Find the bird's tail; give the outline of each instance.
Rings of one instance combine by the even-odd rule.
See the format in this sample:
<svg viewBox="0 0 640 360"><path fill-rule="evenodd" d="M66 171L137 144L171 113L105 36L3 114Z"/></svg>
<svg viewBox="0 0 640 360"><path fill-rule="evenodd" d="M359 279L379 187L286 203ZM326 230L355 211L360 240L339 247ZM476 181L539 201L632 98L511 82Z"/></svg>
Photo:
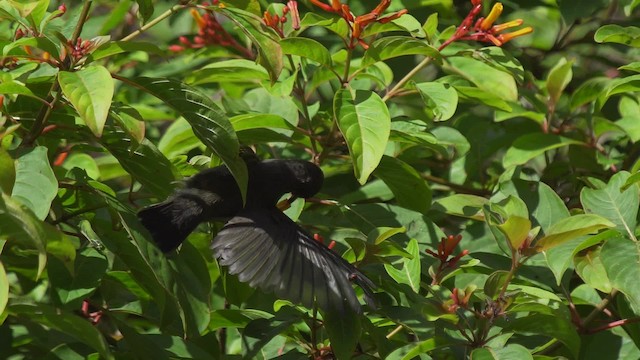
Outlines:
<svg viewBox="0 0 640 360"><path fill-rule="evenodd" d="M179 193L163 202L151 205L139 211L137 215L140 221L150 233L157 246L165 253L177 248L198 225L200 223L206 220L205 203L198 197L188 193Z"/></svg>

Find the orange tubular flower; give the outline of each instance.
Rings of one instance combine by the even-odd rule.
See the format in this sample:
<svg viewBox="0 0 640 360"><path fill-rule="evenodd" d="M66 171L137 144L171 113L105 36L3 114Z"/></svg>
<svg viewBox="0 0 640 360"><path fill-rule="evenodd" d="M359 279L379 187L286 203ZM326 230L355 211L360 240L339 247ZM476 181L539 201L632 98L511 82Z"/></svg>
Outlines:
<svg viewBox="0 0 640 360"><path fill-rule="evenodd" d="M504 30L519 26L523 24L523 19L517 19L501 24L494 25L495 22L502 13L504 8L501 2L495 3L486 18L481 17L474 21L482 9L482 0L471 0L473 7L461 24L458 27L453 35L440 46L439 51L453 42L459 40L472 40L491 43L496 46L501 46L514 38L528 34L533 31L533 27L527 27L510 33L498 34Z"/></svg>
<svg viewBox="0 0 640 360"><path fill-rule="evenodd" d="M348 5L340 3L340 0L331 0L331 5L323 3L318 0L309 0L315 5L326 11L338 14L347 22L351 30L351 34L348 45L352 49L358 44L362 45L365 49L368 48L368 44L361 37L365 28L370 24L376 22L384 24L398 18L407 13L406 9L401 10L390 15L382 18L379 16L390 6L391 0L380 0L379 4L369 13L354 17Z"/></svg>

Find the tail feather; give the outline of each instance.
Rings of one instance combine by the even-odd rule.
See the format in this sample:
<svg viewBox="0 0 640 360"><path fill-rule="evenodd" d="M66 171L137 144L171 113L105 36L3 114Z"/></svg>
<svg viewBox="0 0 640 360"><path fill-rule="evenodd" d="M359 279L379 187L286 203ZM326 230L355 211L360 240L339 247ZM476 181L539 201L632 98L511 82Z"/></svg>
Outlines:
<svg viewBox="0 0 640 360"><path fill-rule="evenodd" d="M207 204L200 197L187 193L180 193L175 196L163 202L146 207L138 212L138 217L141 222L150 233L154 241L161 250L165 253L177 248L198 225L200 223L207 220L208 216L206 209Z"/></svg>

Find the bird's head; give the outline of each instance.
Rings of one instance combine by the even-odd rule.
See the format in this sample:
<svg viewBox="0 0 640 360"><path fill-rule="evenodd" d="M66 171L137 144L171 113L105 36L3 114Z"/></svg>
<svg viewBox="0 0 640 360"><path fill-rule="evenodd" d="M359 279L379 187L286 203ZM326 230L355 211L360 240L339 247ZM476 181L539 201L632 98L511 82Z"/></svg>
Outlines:
<svg viewBox="0 0 640 360"><path fill-rule="evenodd" d="M301 160L292 160L285 163L290 172L290 174L295 180L293 185L292 194L297 197L304 198L309 198L319 192L323 184L324 179L324 175L321 169L316 165L310 162Z"/></svg>

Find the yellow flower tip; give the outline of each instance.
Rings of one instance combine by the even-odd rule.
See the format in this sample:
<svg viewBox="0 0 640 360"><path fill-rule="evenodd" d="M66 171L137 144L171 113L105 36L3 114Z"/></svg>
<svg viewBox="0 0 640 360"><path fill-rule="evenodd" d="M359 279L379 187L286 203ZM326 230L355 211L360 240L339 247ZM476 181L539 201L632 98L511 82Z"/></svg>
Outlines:
<svg viewBox="0 0 640 360"><path fill-rule="evenodd" d="M502 3L497 2L499 3L494 4L489 14L482 22L480 26L481 30L488 30L493 24L501 14L503 10L503 6Z"/></svg>
<svg viewBox="0 0 640 360"><path fill-rule="evenodd" d="M224 3L220 2L218 6L221 10L222 9L226 8L226 5Z"/></svg>
<svg viewBox="0 0 640 360"><path fill-rule="evenodd" d="M514 38L529 34L533 32L533 28L530 26L524 28L510 33L502 34L498 38L504 43L508 42Z"/></svg>
<svg viewBox="0 0 640 360"><path fill-rule="evenodd" d="M517 19L505 23L496 25L492 27L492 32L495 33L501 32L507 29L519 26L523 24L523 20L521 19Z"/></svg>
<svg viewBox="0 0 640 360"><path fill-rule="evenodd" d="M205 22L200 14L197 10L192 8L191 10L190 8L190 13L195 20L197 24L199 27L203 27L205 24Z"/></svg>

